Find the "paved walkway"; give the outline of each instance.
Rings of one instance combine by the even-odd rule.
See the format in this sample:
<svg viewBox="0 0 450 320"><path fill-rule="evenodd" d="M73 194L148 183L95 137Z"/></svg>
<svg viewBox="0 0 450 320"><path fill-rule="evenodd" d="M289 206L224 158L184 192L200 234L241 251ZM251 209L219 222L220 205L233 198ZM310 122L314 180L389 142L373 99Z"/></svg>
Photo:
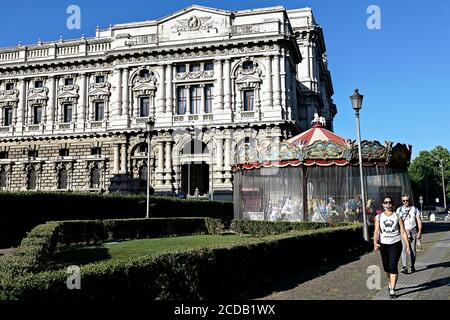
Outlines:
<svg viewBox="0 0 450 320"><path fill-rule="evenodd" d="M374 299L378 300L389 299L387 288L387 281L382 270L380 254L372 252L367 254L344 257L336 261L332 261L323 264L315 270L292 277L292 276L276 283L270 288L262 292L252 293L249 298L268 300L302 300L306 299L321 300L367 300ZM398 299L432 300L450 300L450 223L425 223L425 233L421 241L422 247L417 253L416 273L406 275L400 274L397 289L399 295ZM382 272L381 285L381 290L367 288L367 280L371 274L367 273L367 267L372 265L380 266ZM401 266L400 258L399 271Z"/></svg>

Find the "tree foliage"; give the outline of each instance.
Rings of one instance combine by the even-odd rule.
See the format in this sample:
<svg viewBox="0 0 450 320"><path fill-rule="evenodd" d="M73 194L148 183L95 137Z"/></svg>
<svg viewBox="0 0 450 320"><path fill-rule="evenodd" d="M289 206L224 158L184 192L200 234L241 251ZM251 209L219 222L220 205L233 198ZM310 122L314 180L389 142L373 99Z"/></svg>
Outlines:
<svg viewBox="0 0 450 320"><path fill-rule="evenodd" d="M421 151L417 157L412 161L409 167L409 173L415 198L418 199L419 196L423 196L424 200L424 205L438 205L435 201L436 197L440 200L439 205L443 207L442 175L438 159L442 159L444 166L444 179L446 187L447 201L447 205L449 205L450 193L450 152L445 148L441 146L437 146L432 151Z"/></svg>

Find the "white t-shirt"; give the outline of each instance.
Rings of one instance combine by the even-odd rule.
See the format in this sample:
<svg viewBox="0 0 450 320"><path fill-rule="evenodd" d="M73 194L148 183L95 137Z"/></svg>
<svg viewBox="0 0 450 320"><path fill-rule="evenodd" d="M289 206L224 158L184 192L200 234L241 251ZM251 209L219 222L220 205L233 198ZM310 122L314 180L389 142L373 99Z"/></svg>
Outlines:
<svg viewBox="0 0 450 320"><path fill-rule="evenodd" d="M405 228L408 232L417 226L416 218L420 218L420 212L416 207L412 206L411 206L407 208L404 206L402 206L397 209L396 214L403 219Z"/></svg>
<svg viewBox="0 0 450 320"><path fill-rule="evenodd" d="M401 240L399 221L399 217L394 212L390 217L386 216L384 212L376 216L376 220L379 221L380 231L380 242L383 244L393 244Z"/></svg>

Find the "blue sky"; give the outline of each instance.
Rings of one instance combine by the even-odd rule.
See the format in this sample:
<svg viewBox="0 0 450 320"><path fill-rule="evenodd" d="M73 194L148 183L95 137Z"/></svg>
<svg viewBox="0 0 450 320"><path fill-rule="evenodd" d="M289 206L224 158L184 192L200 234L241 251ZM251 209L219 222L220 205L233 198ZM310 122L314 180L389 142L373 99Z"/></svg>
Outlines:
<svg viewBox="0 0 450 320"><path fill-rule="evenodd" d="M15 46L20 41L24 44L36 43L40 37L44 41L60 39L61 34L65 39L77 38L82 35L94 37L96 25L105 28L111 24L156 19L192 4L196 4L232 10L281 5L289 9L308 6L312 8L317 22L323 27L328 54L328 59L335 91L334 98L338 111L335 121L335 132L350 139L356 139L355 119L349 98L355 87L365 96L361 118L361 131L363 139L384 141L389 140L413 144L413 158L422 150L429 150L440 144L450 150L450 105L448 97L450 90L450 0L415 1L397 0L375 0L371 1L357 0L338 1L334 0L261 1L212 1L208 0L186 1L145 1L141 0L111 1L102 0L40 1L23 0L8 3L8 9L0 11L0 47ZM66 9L71 3L81 7L81 30L68 30L66 26ZM370 30L365 26L369 15L366 11L369 5L378 5L381 10L381 30ZM0 0L4 9L6 0Z"/></svg>

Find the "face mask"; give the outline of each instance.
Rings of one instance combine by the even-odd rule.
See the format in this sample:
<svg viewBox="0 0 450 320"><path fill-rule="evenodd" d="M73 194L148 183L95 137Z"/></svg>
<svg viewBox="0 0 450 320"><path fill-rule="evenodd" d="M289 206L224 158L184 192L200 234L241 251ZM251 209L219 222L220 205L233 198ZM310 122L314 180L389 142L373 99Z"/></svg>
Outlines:
<svg viewBox="0 0 450 320"><path fill-rule="evenodd" d="M389 210L393 209L392 208L391 204L383 204L383 208L385 211Z"/></svg>

